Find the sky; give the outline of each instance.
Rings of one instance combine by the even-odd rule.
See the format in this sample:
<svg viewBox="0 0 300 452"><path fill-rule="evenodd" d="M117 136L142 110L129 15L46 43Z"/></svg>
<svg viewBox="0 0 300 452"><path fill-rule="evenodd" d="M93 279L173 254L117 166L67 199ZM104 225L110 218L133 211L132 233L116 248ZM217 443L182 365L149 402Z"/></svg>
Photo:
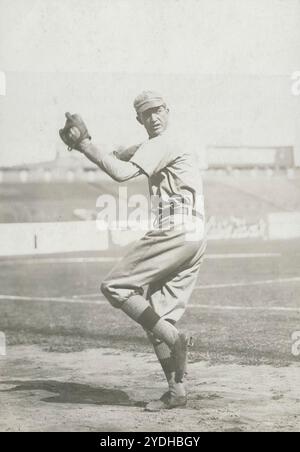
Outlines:
<svg viewBox="0 0 300 452"><path fill-rule="evenodd" d="M0 82L0 166L52 159L63 148L58 137L58 128L63 125L65 111L81 113L99 142L115 144L131 144L144 138L143 131L136 122L132 105L133 99L142 89L157 89L165 95L171 107L172 119L179 131L183 130L199 148L199 153L209 144L236 144L286 145L290 142L299 143L300 98L291 95L291 75L300 68L300 0L165 0L161 2L149 0L18 0L0 0L0 70L5 76L7 93L1 92L1 74Z"/></svg>

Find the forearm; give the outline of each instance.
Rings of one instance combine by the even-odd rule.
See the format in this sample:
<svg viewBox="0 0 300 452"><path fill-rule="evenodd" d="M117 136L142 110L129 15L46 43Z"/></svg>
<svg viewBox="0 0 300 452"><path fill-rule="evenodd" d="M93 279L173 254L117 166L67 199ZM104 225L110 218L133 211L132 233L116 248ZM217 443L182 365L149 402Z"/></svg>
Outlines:
<svg viewBox="0 0 300 452"><path fill-rule="evenodd" d="M141 170L132 163L125 161L119 160L115 155L104 152L100 147L95 145L88 140L82 143L80 150L86 157L116 181L121 182L126 181L135 177L141 174Z"/></svg>

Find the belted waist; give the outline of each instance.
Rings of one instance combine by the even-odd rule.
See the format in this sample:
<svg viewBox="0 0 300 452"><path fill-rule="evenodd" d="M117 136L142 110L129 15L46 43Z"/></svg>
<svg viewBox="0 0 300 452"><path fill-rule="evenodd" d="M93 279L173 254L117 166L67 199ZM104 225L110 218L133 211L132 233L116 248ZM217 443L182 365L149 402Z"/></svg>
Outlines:
<svg viewBox="0 0 300 452"><path fill-rule="evenodd" d="M176 215L185 216L191 216L196 217L204 221L204 215L189 205L186 204L183 198L176 199L172 198L169 202L159 203L158 210L158 216L157 220L160 221L165 218L172 217Z"/></svg>

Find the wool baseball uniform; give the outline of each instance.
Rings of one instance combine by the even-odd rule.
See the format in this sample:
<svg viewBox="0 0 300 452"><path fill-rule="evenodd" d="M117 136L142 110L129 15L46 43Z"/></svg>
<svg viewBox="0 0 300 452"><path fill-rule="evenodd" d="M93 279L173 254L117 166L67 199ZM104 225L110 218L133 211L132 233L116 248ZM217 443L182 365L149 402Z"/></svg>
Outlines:
<svg viewBox="0 0 300 452"><path fill-rule="evenodd" d="M167 130L164 134L147 141L139 146L129 161L134 165L144 174L148 177L150 195L158 197L161 209L158 209L155 227L133 245L129 251L104 280L101 287L104 294L114 307L119 308L131 295L136 294L144 295L159 316L177 322L183 314L194 287L203 257L206 245L204 234L204 208L201 176L194 151L185 148L171 132ZM196 226L196 232L192 234L188 232L191 225ZM183 211L188 205L190 209L187 216Z"/></svg>
<svg viewBox="0 0 300 452"><path fill-rule="evenodd" d="M143 174L147 176L151 200L156 214L154 223L148 232L135 243L119 263L114 267L101 284L102 292L113 306L120 309L143 327L152 343L169 385L169 389L154 406L147 406L151 411L162 408L172 408L185 405L187 400L183 379L186 371L187 355L187 337L174 326L184 312L195 285L206 246L204 231L204 208L201 176L194 149L190 148L184 140L176 138L171 128L167 130L169 109L161 96L153 91L143 91L134 101L138 122L146 128L149 138L144 143L108 154L88 140L83 140L78 149L82 153L116 181L123 182L139 176Z"/></svg>

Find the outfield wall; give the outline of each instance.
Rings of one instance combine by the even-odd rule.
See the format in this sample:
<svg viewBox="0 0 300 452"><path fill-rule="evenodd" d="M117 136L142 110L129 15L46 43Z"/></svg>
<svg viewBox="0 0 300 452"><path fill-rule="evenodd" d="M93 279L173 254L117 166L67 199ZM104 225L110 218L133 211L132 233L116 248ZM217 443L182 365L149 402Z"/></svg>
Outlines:
<svg viewBox="0 0 300 452"><path fill-rule="evenodd" d="M109 245L108 236L108 232L98 231L95 226L95 222L80 222L42 223L2 224L0 224L0 256L24 255L47 254L65 252L101 250L107 250Z"/></svg>

